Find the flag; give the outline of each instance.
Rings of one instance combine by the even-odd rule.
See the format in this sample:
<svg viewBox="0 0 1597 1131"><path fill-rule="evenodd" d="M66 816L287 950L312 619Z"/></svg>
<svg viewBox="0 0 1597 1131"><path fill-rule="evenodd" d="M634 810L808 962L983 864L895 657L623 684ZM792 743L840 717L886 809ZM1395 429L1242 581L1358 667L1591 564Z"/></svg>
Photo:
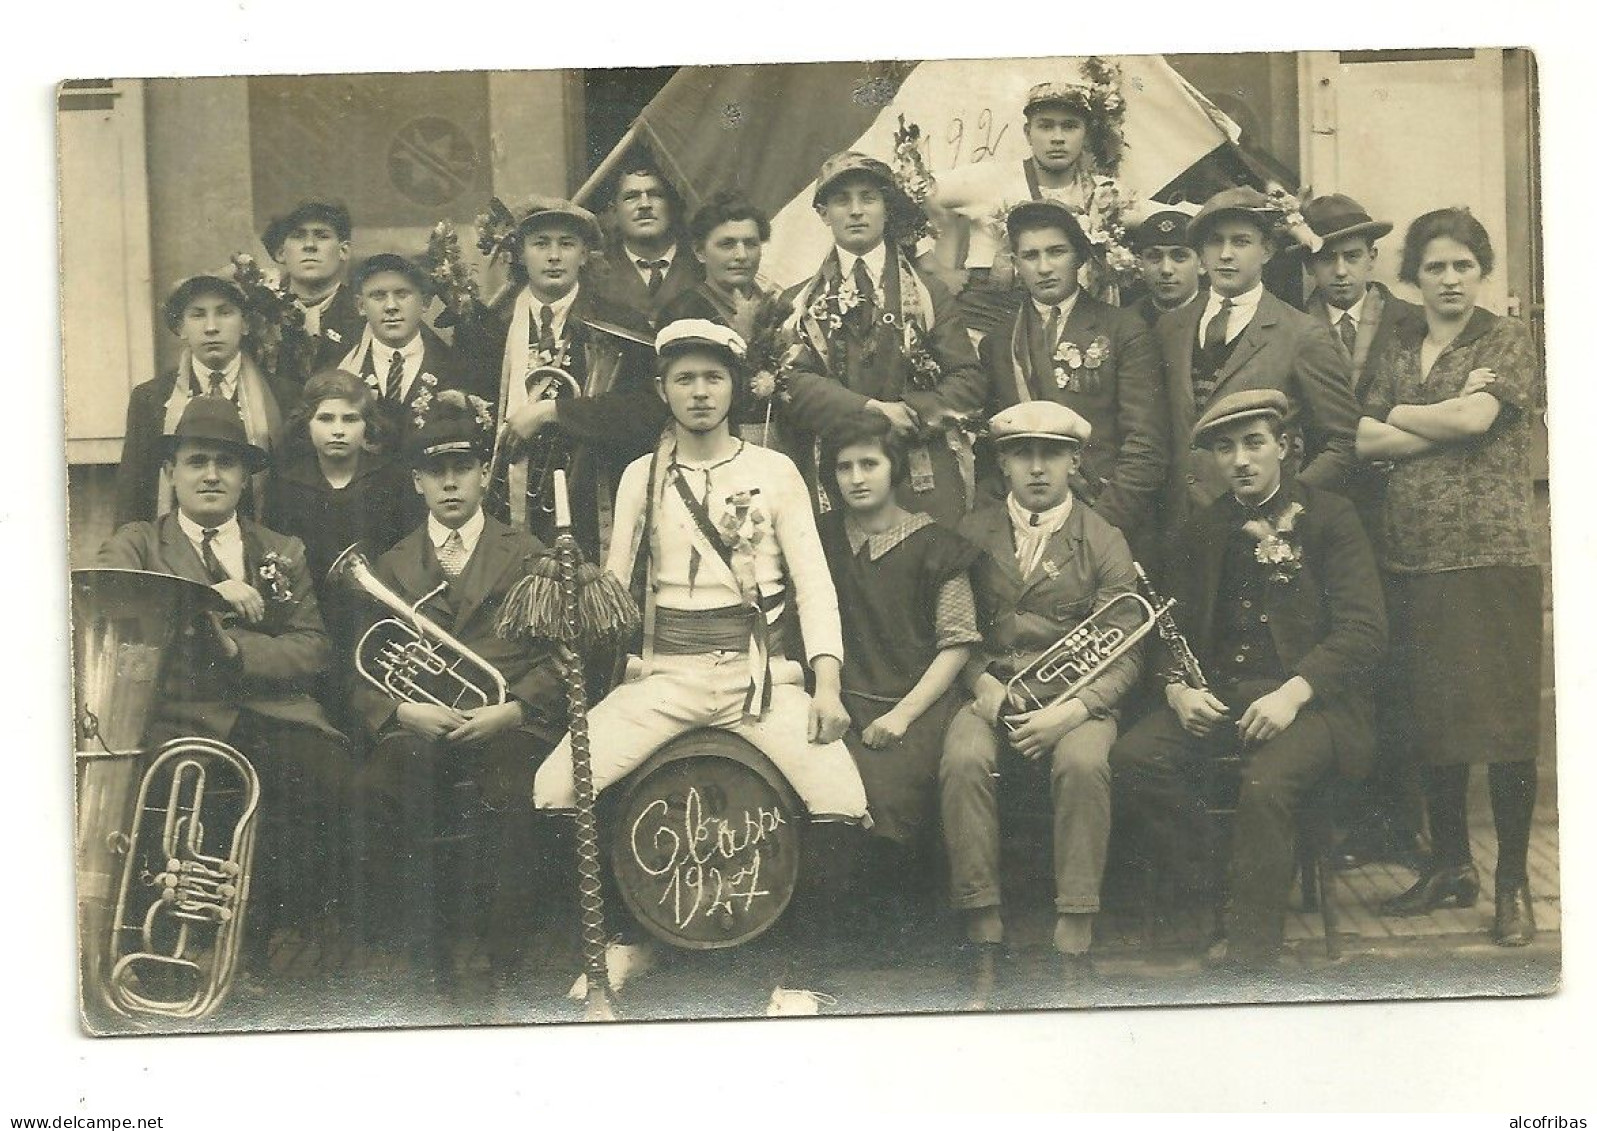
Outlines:
<svg viewBox="0 0 1597 1131"><path fill-rule="evenodd" d="M693 209L718 190L737 189L772 216L772 239L761 265L766 281L786 287L811 275L831 244L830 234L812 212L814 177L821 161L832 153L853 148L892 163L894 134L900 116L921 128L928 167L933 175L980 161L1020 161L1028 155L1022 110L1028 89L1042 81L1080 82L1080 57L1024 59L683 67L640 114L637 132ZM1117 57L1126 107L1120 183L1142 200L1154 199L1196 168L1228 170L1224 176L1250 179L1251 167L1234 160L1216 165L1215 154L1237 153L1238 127L1157 55Z"/></svg>

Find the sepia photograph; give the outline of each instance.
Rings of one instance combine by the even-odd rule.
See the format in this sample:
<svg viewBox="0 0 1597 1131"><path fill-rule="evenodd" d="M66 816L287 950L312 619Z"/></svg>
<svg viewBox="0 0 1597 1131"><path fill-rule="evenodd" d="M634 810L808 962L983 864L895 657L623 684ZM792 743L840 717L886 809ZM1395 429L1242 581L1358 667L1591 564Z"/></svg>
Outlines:
<svg viewBox="0 0 1597 1131"><path fill-rule="evenodd" d="M73 855L48 857L75 892L79 1021L90 1036L966 1012L1545 996L1560 989L1562 946L1537 55L1523 47L1462 47L70 80L55 90L70 649Z"/></svg>

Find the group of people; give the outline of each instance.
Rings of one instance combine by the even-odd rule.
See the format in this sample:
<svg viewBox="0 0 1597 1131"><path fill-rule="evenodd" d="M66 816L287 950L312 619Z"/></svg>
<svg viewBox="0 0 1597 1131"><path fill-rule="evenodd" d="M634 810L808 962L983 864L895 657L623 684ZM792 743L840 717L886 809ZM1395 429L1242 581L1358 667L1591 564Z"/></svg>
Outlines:
<svg viewBox="0 0 1597 1131"><path fill-rule="evenodd" d="M1091 228L1099 103L1085 86L1050 81L1026 101L1027 160L948 177L921 207L888 164L856 151L828 157L817 175L813 207L835 242L811 278L780 294L760 280L770 217L737 195L716 196L689 218L668 179L644 158L619 167L600 218L570 201L534 196L514 211L500 246L511 278L502 296L460 313L448 342L425 321L435 278L418 260L385 252L347 271L353 223L340 205L311 201L269 226L263 238L301 313L269 370L250 348L250 298L226 273L185 279L163 308L183 347L176 369L134 389L118 486L118 528L100 564L170 572L212 586L236 615L212 616L162 706L159 735L206 734L238 745L261 767L266 824L257 907L266 924L332 911L375 922L394 904L426 974L449 980L443 903L468 834L494 879L486 949L500 980L521 968L529 916L572 871L561 813L575 804L564 682L553 646L496 632L506 596L553 543L552 467L568 473L574 534L586 555L633 589L645 626L616 669L590 657L592 775L602 794L673 737L699 727L732 730L769 758L803 802L816 897L791 908L822 936L848 900L916 889L946 864L947 897L961 917L971 1004L987 1003L1003 975L1000 792L1026 790L1048 797L1061 978L1085 983L1113 823L1154 869L1227 908L1210 961L1252 972L1279 959L1299 805L1340 778L1343 861L1406 860L1418 878L1383 910L1413 915L1478 899L1464 806L1470 765L1487 763L1497 835L1495 941L1522 946L1535 934L1525 863L1535 797L1542 604L1529 443L1541 376L1523 325L1476 305L1494 256L1485 228L1462 207L1423 214L1403 236L1399 277L1420 292L1416 307L1372 280L1386 224L1341 194L1309 200L1296 217L1254 187L1225 188L1200 205L1159 205L1129 232L1144 291L1107 287ZM500 671L506 700L467 710L398 698L352 675L355 640L382 611L326 577L339 552L361 541L381 582ZM1084 683L1046 678L1034 662L1063 638L1122 623L1142 566L1176 603L1172 626L1106 658ZM1192 769L1206 759L1236 756L1242 765L1229 858L1217 866ZM1267 262L1295 254L1312 289L1302 309L1263 287ZM813 1009L825 970L784 971L772 1010ZM292 879L313 864L324 876L308 909ZM935 247L907 242L926 212L938 223ZM1431 853L1416 857L1422 795ZM616 962L637 958L624 926Z"/></svg>

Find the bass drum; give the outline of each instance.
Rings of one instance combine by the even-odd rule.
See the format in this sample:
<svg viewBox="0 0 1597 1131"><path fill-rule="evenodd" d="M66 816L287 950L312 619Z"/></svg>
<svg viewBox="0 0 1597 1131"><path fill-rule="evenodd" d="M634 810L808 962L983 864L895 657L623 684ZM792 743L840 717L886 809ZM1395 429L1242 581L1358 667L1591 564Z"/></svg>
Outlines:
<svg viewBox="0 0 1597 1131"><path fill-rule="evenodd" d="M747 741L726 731L709 729L691 731L662 746L632 775L618 811L611 848L613 870L623 902L638 921L657 938L679 948L705 950L734 947L754 939L775 924L790 903L799 875L801 827L807 816L794 791L772 762Z"/></svg>

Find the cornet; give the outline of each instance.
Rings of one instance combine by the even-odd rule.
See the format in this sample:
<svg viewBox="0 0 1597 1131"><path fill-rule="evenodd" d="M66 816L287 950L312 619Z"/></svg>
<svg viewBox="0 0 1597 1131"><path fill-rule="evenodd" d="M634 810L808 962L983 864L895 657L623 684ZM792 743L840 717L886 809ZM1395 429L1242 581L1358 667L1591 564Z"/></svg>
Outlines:
<svg viewBox="0 0 1597 1131"><path fill-rule="evenodd" d="M328 570L327 582L347 586L392 610L397 615L376 622L362 635L355 648L355 668L368 683L390 697L411 703L429 703L463 711L506 702L509 693L501 672L418 610L446 586L441 585L411 605L378 579L356 543L345 549Z"/></svg>

